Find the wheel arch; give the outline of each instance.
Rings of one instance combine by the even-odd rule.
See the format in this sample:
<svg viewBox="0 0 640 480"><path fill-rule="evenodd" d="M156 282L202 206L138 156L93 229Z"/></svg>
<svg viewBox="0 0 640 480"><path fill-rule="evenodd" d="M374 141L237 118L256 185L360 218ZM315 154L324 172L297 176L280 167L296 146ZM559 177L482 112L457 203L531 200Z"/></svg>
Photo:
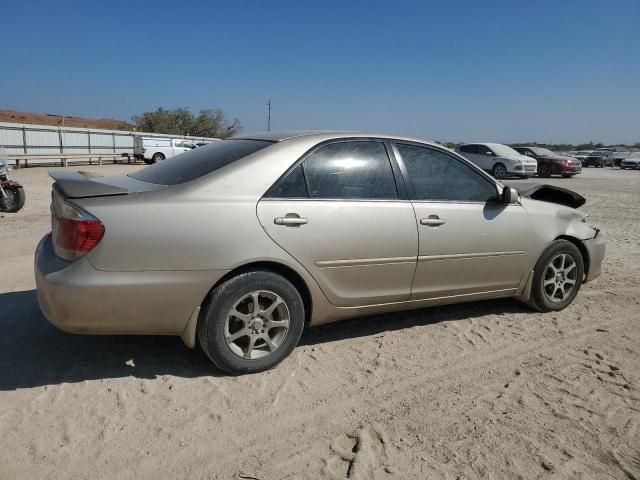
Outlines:
<svg viewBox="0 0 640 480"><path fill-rule="evenodd" d="M583 279L587 277L590 266L590 259L588 251L586 247L581 240L576 237L566 234L562 234L554 238L544 249L533 267L528 274L526 281L520 293L516 297L516 298L535 310L542 311L539 307L533 300L532 296L533 280L537 265L539 260L553 243L554 242L560 240L564 240L574 244L581 254L583 261L584 272L583 273Z"/></svg>
<svg viewBox="0 0 640 480"><path fill-rule="evenodd" d="M563 234L555 238L554 241L559 240L564 240L568 241L572 243L577 247L581 254L583 259L584 269L584 277L586 278L588 275L590 267L590 260L589 253L586 247L581 240L575 237L568 235Z"/></svg>
<svg viewBox="0 0 640 480"><path fill-rule="evenodd" d="M255 270L269 270L282 276L292 283L299 292L302 298L305 309L305 324L308 324L312 316L312 309L313 307L311 293L304 279L292 268L282 263L271 261L255 261L237 267L227 273L216 282L208 292L201 305L204 306L212 292L220 285L230 279L240 274Z"/></svg>
<svg viewBox="0 0 640 480"><path fill-rule="evenodd" d="M498 160L496 161L495 161L490 170L491 173L494 178L498 178L495 175L496 168L499 166L503 167L505 171L505 178L508 177L509 171L509 169L503 160Z"/></svg>

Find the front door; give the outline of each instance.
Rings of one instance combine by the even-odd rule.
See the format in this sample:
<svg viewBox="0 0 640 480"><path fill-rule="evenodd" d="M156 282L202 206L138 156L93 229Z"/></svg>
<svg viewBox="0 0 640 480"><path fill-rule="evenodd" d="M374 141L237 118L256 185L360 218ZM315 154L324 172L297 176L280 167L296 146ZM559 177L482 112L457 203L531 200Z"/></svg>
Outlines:
<svg viewBox="0 0 640 480"><path fill-rule="evenodd" d="M413 144L397 143L395 147L396 154L404 165L410 181L413 204L418 222L419 242L418 262L410 299L427 299L459 296L489 292L512 293L523 279L528 261L529 242L527 212L518 204L507 205L497 201L497 185L489 178L461 160L443 151Z"/></svg>
<svg viewBox="0 0 640 480"><path fill-rule="evenodd" d="M312 152L283 179L274 185L259 203L257 213L262 226L272 239L306 268L316 280L331 303L343 307L402 301L408 299L416 264L418 241L414 211L410 202L399 197L394 175L384 142L373 140L348 140L322 145Z"/></svg>

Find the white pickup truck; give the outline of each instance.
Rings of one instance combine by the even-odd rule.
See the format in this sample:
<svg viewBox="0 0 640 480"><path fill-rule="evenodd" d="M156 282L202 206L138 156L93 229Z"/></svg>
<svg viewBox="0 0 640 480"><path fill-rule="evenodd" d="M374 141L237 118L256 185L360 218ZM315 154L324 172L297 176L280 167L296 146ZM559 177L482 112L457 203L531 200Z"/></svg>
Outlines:
<svg viewBox="0 0 640 480"><path fill-rule="evenodd" d="M196 148L196 144L191 140L183 139L155 137L143 137L138 135L134 137L134 157L143 160L146 164L151 164L190 150Z"/></svg>

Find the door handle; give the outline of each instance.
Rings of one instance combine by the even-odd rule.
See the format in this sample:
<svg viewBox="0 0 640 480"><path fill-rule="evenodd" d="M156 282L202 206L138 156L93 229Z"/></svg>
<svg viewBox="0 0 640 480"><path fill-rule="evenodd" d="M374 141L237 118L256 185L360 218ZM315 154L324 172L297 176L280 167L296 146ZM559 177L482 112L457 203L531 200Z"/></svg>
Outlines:
<svg viewBox="0 0 640 480"><path fill-rule="evenodd" d="M274 222L276 225L293 226L298 226L303 225L308 223L308 220L306 218L302 218L297 214L293 213L289 213L282 217L278 217L274 218Z"/></svg>
<svg viewBox="0 0 640 480"><path fill-rule="evenodd" d="M437 227L442 225L446 223L445 219L440 219L439 216L435 215L431 215L427 218L424 218L420 220L420 224L433 227Z"/></svg>

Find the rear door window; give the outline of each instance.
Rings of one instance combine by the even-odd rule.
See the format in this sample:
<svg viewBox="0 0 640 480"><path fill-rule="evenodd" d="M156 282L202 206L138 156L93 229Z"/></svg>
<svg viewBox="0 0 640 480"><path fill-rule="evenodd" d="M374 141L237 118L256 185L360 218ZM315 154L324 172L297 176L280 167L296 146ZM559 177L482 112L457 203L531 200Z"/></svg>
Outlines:
<svg viewBox="0 0 640 480"><path fill-rule="evenodd" d="M163 185L174 185L184 183L196 179L274 144L270 141L241 139L222 140L175 156L133 173L128 176L144 182Z"/></svg>
<svg viewBox="0 0 640 480"><path fill-rule="evenodd" d="M308 197L302 164L298 166L282 180L274 185L267 193L264 197L271 198L304 198Z"/></svg>
<svg viewBox="0 0 640 480"><path fill-rule="evenodd" d="M323 199L397 199L398 195L390 160L383 142L377 141L347 141L329 144L321 147L310 155L303 163L309 197Z"/></svg>

